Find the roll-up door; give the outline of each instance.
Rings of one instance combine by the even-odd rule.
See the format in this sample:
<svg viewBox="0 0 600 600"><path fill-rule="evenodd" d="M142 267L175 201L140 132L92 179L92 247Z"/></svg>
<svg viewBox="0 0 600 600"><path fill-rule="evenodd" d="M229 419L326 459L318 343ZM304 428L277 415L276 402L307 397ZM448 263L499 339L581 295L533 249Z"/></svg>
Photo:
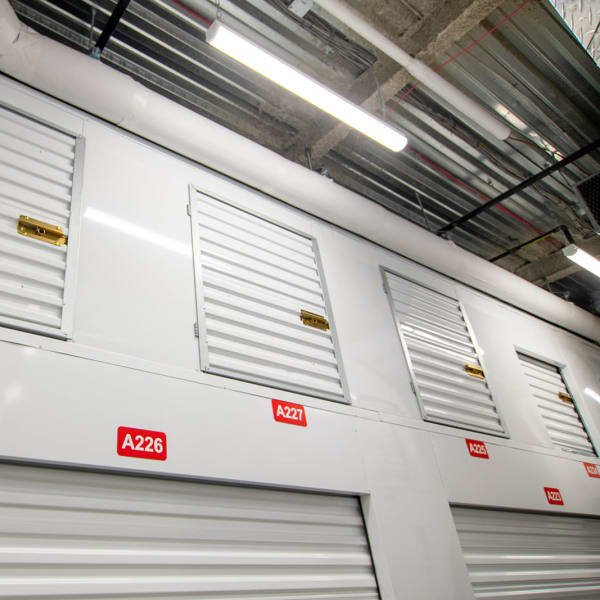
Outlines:
<svg viewBox="0 0 600 600"><path fill-rule="evenodd" d="M596 456L595 452L573 400L568 390L560 370L555 366L518 352L519 358L534 398L539 409L547 431L553 443L563 450L589 456Z"/></svg>
<svg viewBox="0 0 600 600"><path fill-rule="evenodd" d="M0 569L0 598L150 598L157 600L188 598L263 600L267 598L286 600L366 600L379 598L370 553L358 498L248 488L13 465L0 465L0 557L4 568Z"/></svg>
<svg viewBox="0 0 600 600"><path fill-rule="evenodd" d="M397 328L409 368L415 393L425 420L500 435L507 435L504 424L485 380L478 351L458 300L384 270L385 288L390 300Z"/></svg>
<svg viewBox="0 0 600 600"><path fill-rule="evenodd" d="M453 507L452 511L476 598L491 600L597 600L600 596L600 520L596 519L544 514L511 512L459 507Z"/></svg>
<svg viewBox="0 0 600 600"><path fill-rule="evenodd" d="M316 396L343 401L344 396L342 371L314 241L310 238L199 192L191 188L192 229L197 290L200 349L202 369L208 372Z"/></svg>
<svg viewBox="0 0 600 600"><path fill-rule="evenodd" d="M75 266L80 205L79 200L79 162L82 151L82 140L0 106L0 325L66 338L71 336ZM63 229L65 239L61 239L57 226Z"/></svg>

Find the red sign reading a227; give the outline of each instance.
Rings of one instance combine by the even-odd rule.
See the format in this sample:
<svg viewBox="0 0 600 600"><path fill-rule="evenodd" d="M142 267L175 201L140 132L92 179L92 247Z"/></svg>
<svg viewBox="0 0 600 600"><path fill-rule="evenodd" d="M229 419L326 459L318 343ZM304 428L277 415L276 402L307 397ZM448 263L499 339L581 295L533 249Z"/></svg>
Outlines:
<svg viewBox="0 0 600 600"><path fill-rule="evenodd" d="M166 460L167 454L167 442L165 433L156 431L126 427L119 427L117 431L117 453L122 456L156 460Z"/></svg>
<svg viewBox="0 0 600 600"><path fill-rule="evenodd" d="M280 422L305 427L307 427L307 423L305 407L301 405L293 403L272 399L272 405L274 420Z"/></svg>

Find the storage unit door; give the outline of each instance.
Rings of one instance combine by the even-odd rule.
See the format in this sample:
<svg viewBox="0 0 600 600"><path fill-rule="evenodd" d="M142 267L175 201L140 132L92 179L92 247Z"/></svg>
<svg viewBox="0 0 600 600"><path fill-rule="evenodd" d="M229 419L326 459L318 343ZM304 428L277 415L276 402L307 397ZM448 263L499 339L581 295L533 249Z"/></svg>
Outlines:
<svg viewBox="0 0 600 600"><path fill-rule="evenodd" d="M596 456L594 449L560 371L556 366L528 356L518 353L519 358L533 395L539 409L547 431L554 445L566 451L588 456Z"/></svg>
<svg viewBox="0 0 600 600"><path fill-rule="evenodd" d="M458 300L386 271L384 275L386 291L389 297L402 345L408 364L414 389L425 420L500 435L506 435L506 429L484 377L477 349Z"/></svg>
<svg viewBox="0 0 600 600"><path fill-rule="evenodd" d="M0 464L0 598L123 599L128 598L160 600L183 598L266 600L366 600L379 598L358 498L295 492L276 491L141 477Z"/></svg>
<svg viewBox="0 0 600 600"><path fill-rule="evenodd" d="M600 596L600 519L580 518L567 516L490 510L453 506L452 510L465 559L472 583L475 597L490 600L597 600Z"/></svg>
<svg viewBox="0 0 600 600"><path fill-rule="evenodd" d="M331 322L315 245L312 239L192 189L191 194L191 216L197 291L200 352L203 371L334 400L344 400L342 369L332 327L324 329L308 326L300 319L302 310L324 317Z"/></svg>
<svg viewBox="0 0 600 600"><path fill-rule="evenodd" d="M71 336L73 309L73 294L80 204L78 198L80 174L75 159L80 156L83 141L0 106L0 325L66 338ZM60 227L69 241L59 246L33 237L39 234L47 240L53 227ZM44 225L21 230L27 235L22 235L17 231L21 215Z"/></svg>

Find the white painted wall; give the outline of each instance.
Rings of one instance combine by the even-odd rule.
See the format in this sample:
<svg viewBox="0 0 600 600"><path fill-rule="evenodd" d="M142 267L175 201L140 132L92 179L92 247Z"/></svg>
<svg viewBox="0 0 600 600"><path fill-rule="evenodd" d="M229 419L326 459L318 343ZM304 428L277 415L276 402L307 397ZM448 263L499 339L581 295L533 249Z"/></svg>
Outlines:
<svg viewBox="0 0 600 600"><path fill-rule="evenodd" d="M435 274L392 253L135 138L6 80L1 80L1 101L86 136L81 243L73 341L64 342L0 327L0 455L7 458L270 485L361 494L384 599L463 600L472 596L448 502L600 515L600 479L588 478L581 460L552 447L515 355L515 347L566 366L566 377L596 445L600 448L600 405L584 389L600 394L600 349L593 344ZM189 217L186 211L189 183L313 236L318 243L349 384L350 406L200 373L197 341L194 336L195 304ZM489 384L512 437L505 439L422 422L381 279L381 265L442 290L455 290L463 303L485 357ZM121 425L165 431L168 438L168 459L165 463L120 457L115 453L116 428ZM308 428L298 428L274 422L269 401L274 397L307 405ZM486 441L491 460L472 459L466 452L465 436ZM547 504L542 487L559 487L565 499L564 508Z"/></svg>

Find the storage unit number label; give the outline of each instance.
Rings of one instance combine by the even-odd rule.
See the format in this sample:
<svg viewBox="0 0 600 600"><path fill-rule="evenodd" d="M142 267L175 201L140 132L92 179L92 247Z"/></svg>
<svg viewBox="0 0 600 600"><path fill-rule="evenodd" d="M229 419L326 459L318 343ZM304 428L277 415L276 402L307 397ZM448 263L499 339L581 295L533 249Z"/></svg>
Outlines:
<svg viewBox="0 0 600 600"><path fill-rule="evenodd" d="M305 408L304 406L298 404L272 399L272 408L275 421L305 427L307 426L307 422Z"/></svg>
<svg viewBox="0 0 600 600"><path fill-rule="evenodd" d="M548 503L555 505L564 505L563 499L559 489L555 488L544 487L544 489Z"/></svg>
<svg viewBox="0 0 600 600"><path fill-rule="evenodd" d="M485 443L481 441L470 439L465 439L469 453L473 457L487 459L489 459L489 457Z"/></svg>
<svg viewBox="0 0 600 600"><path fill-rule="evenodd" d="M156 460L166 460L167 454L167 447L166 434L162 432L126 427L119 427L117 433L117 453L122 456L132 457Z"/></svg>

